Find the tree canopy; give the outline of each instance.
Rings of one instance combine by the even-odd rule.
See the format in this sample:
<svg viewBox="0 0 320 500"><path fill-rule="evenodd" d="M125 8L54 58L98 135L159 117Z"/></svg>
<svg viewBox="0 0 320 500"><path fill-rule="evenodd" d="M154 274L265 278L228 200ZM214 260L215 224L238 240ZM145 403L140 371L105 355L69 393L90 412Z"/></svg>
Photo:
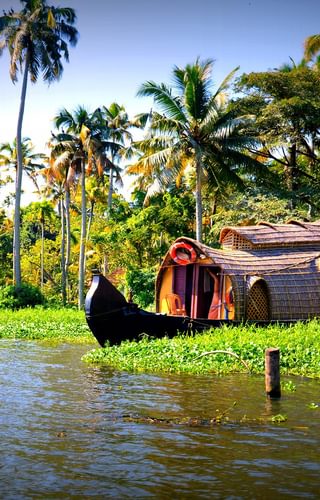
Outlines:
<svg viewBox="0 0 320 500"><path fill-rule="evenodd" d="M20 137L27 80L41 77L50 82L61 77L63 55L68 60L68 45L76 42L75 15L72 9L49 7L44 0L22 0L23 8L18 14L10 10L0 18L0 52L6 48L10 51L12 79L17 78L20 67L23 72L22 98L16 140L0 145L0 190L5 189L16 174L14 219L10 214L11 200L6 199L0 209L0 255L2 259L0 286L18 284L19 269L10 270L10 258L17 264L20 253L16 244L21 239L21 281L40 287L50 301L82 305L91 270L98 269L107 274L125 294L130 291L142 307L151 305L156 271L170 244L179 236L194 237L216 247L222 226L257 224L261 219L278 223L293 219L312 221L320 217L319 185L320 103L320 74L318 62L317 35L310 43L309 53L298 64L292 60L276 69L239 75L236 67L217 88L213 85L214 65L211 59L195 61L183 67L173 66L171 85L150 80L141 84L137 96L154 98L153 110L130 118L124 106L115 102L103 103L92 111L80 105L71 110L61 106L54 119L55 127L49 142L50 156L34 153L30 140ZM22 172L32 178L38 189L40 201L21 209ZM130 175L134 186L130 194L121 191L122 175ZM139 140L134 140L136 127L140 129ZM41 51L38 45L42 36L44 41Z"/></svg>

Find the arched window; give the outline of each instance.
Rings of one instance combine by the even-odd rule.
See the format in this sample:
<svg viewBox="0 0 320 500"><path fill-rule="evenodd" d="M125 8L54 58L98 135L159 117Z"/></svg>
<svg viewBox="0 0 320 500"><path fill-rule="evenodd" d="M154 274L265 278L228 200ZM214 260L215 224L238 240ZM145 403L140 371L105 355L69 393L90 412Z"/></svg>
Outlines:
<svg viewBox="0 0 320 500"><path fill-rule="evenodd" d="M247 290L246 313L246 319L249 320L266 320L266 321L270 319L270 305L269 298L268 287L264 279L259 277L252 277L249 281Z"/></svg>

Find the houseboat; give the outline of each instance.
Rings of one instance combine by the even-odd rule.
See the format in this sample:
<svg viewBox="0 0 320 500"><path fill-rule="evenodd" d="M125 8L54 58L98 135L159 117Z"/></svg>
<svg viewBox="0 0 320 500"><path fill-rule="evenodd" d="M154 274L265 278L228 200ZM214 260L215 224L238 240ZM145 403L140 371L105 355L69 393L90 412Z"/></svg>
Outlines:
<svg viewBox="0 0 320 500"><path fill-rule="evenodd" d="M155 289L156 313L147 312L130 302L101 274L94 274L91 287L86 298L86 316L89 326L101 345L117 343L125 339L133 339L144 333L155 336L174 335L179 331L197 331L226 324L249 322L264 324L272 322L292 322L320 317L320 222L306 222L290 221L285 224L273 224L262 222L254 226L230 226L223 228L220 234L220 248L212 248L188 237L179 237L170 247L162 262L157 276Z"/></svg>

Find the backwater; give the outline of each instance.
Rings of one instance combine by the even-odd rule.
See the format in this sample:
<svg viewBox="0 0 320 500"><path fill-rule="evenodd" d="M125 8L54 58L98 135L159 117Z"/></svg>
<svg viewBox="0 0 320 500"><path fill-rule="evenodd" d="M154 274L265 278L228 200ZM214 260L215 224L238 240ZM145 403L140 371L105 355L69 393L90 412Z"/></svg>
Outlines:
<svg viewBox="0 0 320 500"><path fill-rule="evenodd" d="M90 366L81 361L81 356L94 346L61 345L51 346L31 342L1 340L0 345L0 497L9 500L48 498L53 499L153 498L168 499L227 498L231 499L266 498L320 498L320 404L319 381L295 377L282 377L282 385L291 380L297 389L293 392L283 392L281 400L271 401L265 397L263 377L250 375L214 376L192 376L131 374L104 367ZM286 422L274 423L269 420L277 415L287 416ZM212 423L223 414L230 420L221 424Z"/></svg>

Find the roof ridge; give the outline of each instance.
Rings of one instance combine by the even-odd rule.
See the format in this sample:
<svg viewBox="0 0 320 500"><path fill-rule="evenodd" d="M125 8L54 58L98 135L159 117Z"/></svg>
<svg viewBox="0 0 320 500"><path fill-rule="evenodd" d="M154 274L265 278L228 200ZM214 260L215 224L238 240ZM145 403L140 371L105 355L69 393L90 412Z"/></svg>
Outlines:
<svg viewBox="0 0 320 500"><path fill-rule="evenodd" d="M268 222L262 221L257 223L257 226L264 226L262 225L269 227L274 230L276 231L280 231L279 230L275 225Z"/></svg>
<svg viewBox="0 0 320 500"><path fill-rule="evenodd" d="M298 226L302 227L307 230L312 232L313 230L312 226L311 228L306 225L307 223L299 221L291 220L290 220L286 223L289 225ZM311 224L313 223L308 223Z"/></svg>

